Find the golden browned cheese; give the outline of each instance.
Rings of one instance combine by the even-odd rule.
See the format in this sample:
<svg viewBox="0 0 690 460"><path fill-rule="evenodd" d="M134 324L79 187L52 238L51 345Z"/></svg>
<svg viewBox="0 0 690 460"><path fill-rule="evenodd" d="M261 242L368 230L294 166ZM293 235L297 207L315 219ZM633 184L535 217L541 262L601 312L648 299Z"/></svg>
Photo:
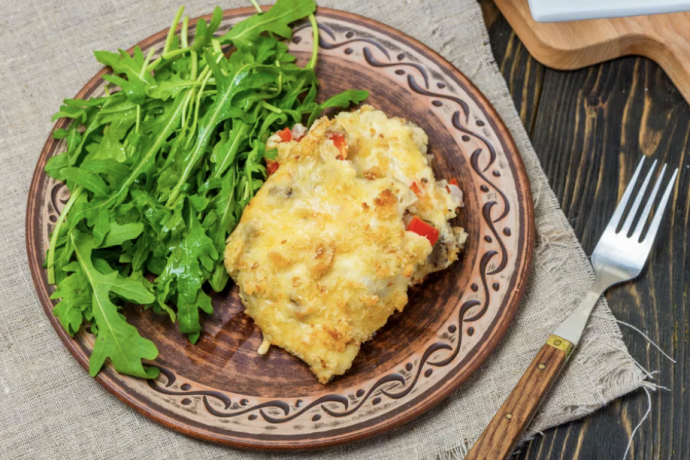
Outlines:
<svg viewBox="0 0 690 460"><path fill-rule="evenodd" d="M461 200L447 192L445 181L436 182L425 154L427 138L421 129L401 119L389 119L381 112L366 106L357 112L340 114L332 120L320 119L301 141L281 142L277 135L269 139L269 148L278 147L279 168L266 182L246 208L239 224L228 240L225 256L226 268L239 287L246 312L262 330L264 342L258 352L265 353L270 345L279 346L306 362L322 384L349 369L362 343L370 339L395 310L402 311L407 301L407 289L429 273L446 267L455 260L465 238L463 231L448 224ZM426 238L406 230L406 223L414 214L436 227L441 234L434 248ZM347 159L337 159L341 154L331 138L335 134L343 135L347 143ZM419 198L409 189L414 181L422 189Z"/></svg>

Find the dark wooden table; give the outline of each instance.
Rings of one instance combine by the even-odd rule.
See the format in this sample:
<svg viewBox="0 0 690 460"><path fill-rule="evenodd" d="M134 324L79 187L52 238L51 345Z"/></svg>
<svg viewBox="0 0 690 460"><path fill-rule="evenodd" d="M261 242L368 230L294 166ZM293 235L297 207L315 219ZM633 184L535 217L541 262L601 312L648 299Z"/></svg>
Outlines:
<svg viewBox="0 0 690 460"><path fill-rule="evenodd" d="M667 227L651 256L649 265L636 282L611 289L606 296L617 319L635 325L678 361L673 365L634 331L622 325L624 339L633 357L649 371L659 370L655 382L669 389L652 393L651 415L635 436L629 458L638 460L665 459L690 459L690 314L688 288L690 282L689 233L690 205L689 195L690 177L690 108L660 67L648 59L632 56L577 71L564 72L546 68L534 60L491 0L480 0L484 13L496 62L507 82L515 104L544 169L564 211L587 253L591 253L642 154L680 169L679 184L663 226ZM522 460L584 459L622 459L631 432L648 408L646 395L640 391L617 400L584 419L548 431L522 448L518 458Z"/></svg>

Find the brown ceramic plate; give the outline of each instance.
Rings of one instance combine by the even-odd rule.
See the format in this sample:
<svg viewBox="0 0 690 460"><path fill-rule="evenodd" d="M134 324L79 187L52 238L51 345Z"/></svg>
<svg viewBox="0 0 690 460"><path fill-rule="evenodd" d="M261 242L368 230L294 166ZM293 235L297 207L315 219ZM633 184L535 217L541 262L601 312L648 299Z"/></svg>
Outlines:
<svg viewBox="0 0 690 460"><path fill-rule="evenodd" d="M427 47L394 29L353 14L321 8L317 17L322 32L317 70L321 99L349 88L367 89L372 93L368 102L392 116L406 117L428 132L435 173L438 178L458 178L467 202L456 223L466 228L470 236L462 260L413 289L404 312L393 316L375 338L363 346L350 371L325 386L318 383L305 364L275 346L265 358L255 353L261 342L261 332L246 315L233 285L213 297L215 313L204 318L201 340L193 347L166 318L133 307L126 312L129 321L157 344L161 355L152 363L162 370L158 380L147 381L118 374L108 365L95 379L119 399L151 419L190 436L228 445L259 449L290 449L322 447L363 439L405 423L439 403L472 374L497 345L517 311L530 266L534 236L533 210L527 175L511 135L483 95L463 74ZM68 189L43 173L46 160L64 148L49 136L38 162L29 195L26 226L29 261L35 285L47 315L62 341L85 369L95 338L84 329L72 339L52 314L51 291L42 267L51 229L67 199ZM311 47L311 29L307 22L297 26L290 47L300 60L307 62ZM99 96L103 90L102 70L78 93L79 98ZM254 12L249 8L225 11L221 32ZM138 44L144 51L162 48L166 34L164 30ZM54 128L65 127L62 120Z"/></svg>

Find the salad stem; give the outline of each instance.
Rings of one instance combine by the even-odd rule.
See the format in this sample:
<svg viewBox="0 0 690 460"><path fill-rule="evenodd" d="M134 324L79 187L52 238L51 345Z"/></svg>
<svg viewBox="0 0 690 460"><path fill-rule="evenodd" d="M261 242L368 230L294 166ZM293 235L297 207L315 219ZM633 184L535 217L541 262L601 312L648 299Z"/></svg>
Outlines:
<svg viewBox="0 0 690 460"><path fill-rule="evenodd" d="M190 133L193 133L196 129L199 117L199 112L201 103L201 99L203 91L208 81L211 76L210 68L207 67L201 74L200 79L203 78L200 88L198 90L197 98L195 107L194 116ZM193 138L191 135L185 147L189 147L189 143Z"/></svg>
<svg viewBox="0 0 690 460"><path fill-rule="evenodd" d="M197 57L197 52L192 50L191 55L192 64L191 75L191 80L196 80L197 76L197 64L198 66Z"/></svg>
<svg viewBox="0 0 690 460"><path fill-rule="evenodd" d="M184 16L183 21L180 38L181 36L181 47L184 48L188 48L188 32L189 16Z"/></svg>
<svg viewBox="0 0 690 460"><path fill-rule="evenodd" d="M318 55L319 37L319 33L318 24L315 18L314 14L310 14L309 19L313 32L313 36L312 55L310 60L305 68L313 70L315 68Z"/></svg>
<svg viewBox="0 0 690 460"><path fill-rule="evenodd" d="M139 75L140 78L143 78L147 70L148 65L155 51L153 48L151 48L145 60Z"/></svg>
<svg viewBox="0 0 690 460"><path fill-rule="evenodd" d="M165 59L168 60L179 55L184 54L189 51L189 48L182 48L166 53L165 53L161 56Z"/></svg>
<svg viewBox="0 0 690 460"><path fill-rule="evenodd" d="M184 11L184 6L181 6L178 10L171 26L168 33L162 54L163 55L167 54L170 48L178 24L181 18Z"/></svg>
<svg viewBox="0 0 690 460"><path fill-rule="evenodd" d="M48 253L47 263L48 267L48 280L49 284L55 284L55 271L54 267L55 261L55 250L57 245L57 241L63 224L71 208L83 192L83 187L77 187L66 204L66 205L62 211L51 235L50 246Z"/></svg>
<svg viewBox="0 0 690 460"><path fill-rule="evenodd" d="M281 113L283 113L283 110L279 109L280 108L274 106L270 104L265 101L262 101L261 103L263 107L264 107L272 112L280 114Z"/></svg>
<svg viewBox="0 0 690 460"><path fill-rule="evenodd" d="M150 72L154 70L162 61L162 56L161 56L158 58L147 67L147 71Z"/></svg>

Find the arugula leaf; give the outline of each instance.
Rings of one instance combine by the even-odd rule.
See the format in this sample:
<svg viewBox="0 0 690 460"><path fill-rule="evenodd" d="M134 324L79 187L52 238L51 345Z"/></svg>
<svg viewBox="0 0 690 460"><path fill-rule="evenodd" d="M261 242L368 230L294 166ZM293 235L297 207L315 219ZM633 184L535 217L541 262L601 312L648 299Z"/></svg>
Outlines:
<svg viewBox="0 0 690 460"><path fill-rule="evenodd" d="M229 31L220 38L220 43L226 43L230 42L238 48L244 48L253 47L254 43L263 32L272 32L284 38L290 38L292 33L289 24L305 17L315 12L316 8L316 3L312 0L278 0L269 11L252 16L238 23Z"/></svg>
<svg viewBox="0 0 690 460"><path fill-rule="evenodd" d="M84 123L87 118L87 112L83 108L79 108L65 105L60 108L60 109L51 119L51 121L55 121L61 118L71 118Z"/></svg>
<svg viewBox="0 0 690 460"><path fill-rule="evenodd" d="M144 224L139 222L135 223L118 224L116 221L110 222L109 232L101 247L109 247L119 245L127 241L137 238L144 230Z"/></svg>
<svg viewBox="0 0 690 460"><path fill-rule="evenodd" d="M369 97L369 92L365 90L346 90L346 91L330 98L317 106L312 112L306 126L310 126L323 112L326 108L337 107L344 108L352 104L357 104L362 102Z"/></svg>
<svg viewBox="0 0 690 460"><path fill-rule="evenodd" d="M67 152L72 152L81 142L81 133L77 129L78 123L72 123L68 129L58 129L54 131L53 136L56 139L66 139L67 145ZM69 100L62 101L66 103L71 100Z"/></svg>
<svg viewBox="0 0 690 460"><path fill-rule="evenodd" d="M72 336L77 333L84 319L84 310L90 310L92 301L92 292L87 279L83 274L78 264L74 269L73 273L62 281L59 286L51 296L51 299L61 299L53 310L53 314L57 317L64 328Z"/></svg>
<svg viewBox="0 0 690 460"><path fill-rule="evenodd" d="M128 98L130 100L134 103L139 105L145 103L146 91L145 82L140 80L126 80L120 77L113 75L103 75L103 79L120 87Z"/></svg>
<svg viewBox="0 0 690 460"><path fill-rule="evenodd" d="M67 167L62 172L67 181L71 181L94 193L98 197L102 197L106 196L111 192L110 188L103 180L100 176L91 172L75 167Z"/></svg>
<svg viewBox="0 0 690 460"><path fill-rule="evenodd" d="M101 106L107 101L108 101L108 97L97 97L95 98L90 98L85 100L83 99L67 99L63 100L63 103L68 106L81 108Z"/></svg>
<svg viewBox="0 0 690 460"><path fill-rule="evenodd" d="M70 166L69 156L69 152L65 152L58 155L49 158L44 169L47 175L56 179L56 180L63 181L67 179L63 173L64 169Z"/></svg>
<svg viewBox="0 0 690 460"><path fill-rule="evenodd" d="M186 297L180 294L177 303L178 311L177 318L179 325L180 332L186 334L192 343L196 343L199 337L201 329L199 317L199 309L208 314L213 314L213 309L211 299L202 289L197 292L197 298L190 302Z"/></svg>
<svg viewBox="0 0 690 460"><path fill-rule="evenodd" d="M201 327L199 322L198 309L202 309L208 313L212 313L212 309L201 289L204 279L202 268L210 271L219 255L212 240L206 235L191 206L187 206L186 224L188 229L187 233L183 239L173 251L166 267L161 275L156 279L155 284L159 290L173 289L177 291L178 320L181 333L192 334L200 331Z"/></svg>
<svg viewBox="0 0 690 460"><path fill-rule="evenodd" d="M234 198L236 178L236 172L233 168L222 181L222 186L213 203L214 215L217 216L217 222L213 227L214 243L215 247L219 254L223 254L226 239L237 223L236 213L237 209L237 204ZM214 291L219 292L224 288L228 280L228 274L221 260L214 269L210 281L210 285Z"/></svg>
<svg viewBox="0 0 690 460"><path fill-rule="evenodd" d="M188 81L183 79L177 74L173 74L170 80L162 81L148 87L148 93L151 98L164 100L164 101L172 97L176 97L181 91L187 88L200 86L202 83L195 81Z"/></svg>
<svg viewBox="0 0 690 460"><path fill-rule="evenodd" d="M103 132L103 139L100 143L97 153L90 158L96 159L112 159L122 163L127 159L127 155L123 145L119 141L117 130L111 126L107 126Z"/></svg>
<svg viewBox="0 0 690 460"><path fill-rule="evenodd" d="M210 39L207 34L208 30L207 24L205 19L201 18L197 23L194 41L191 50L197 52L201 51L208 43Z"/></svg>
<svg viewBox="0 0 690 460"><path fill-rule="evenodd" d="M93 227L93 236L95 247L99 247L102 243L104 239L110 228L109 222L110 218L108 211L101 207L98 211Z"/></svg>
<svg viewBox="0 0 690 460"><path fill-rule="evenodd" d="M150 304L156 299L141 283L119 277L118 273L103 274L95 268L91 258L95 246L93 239L75 230L70 235L80 267L92 290L92 310L98 333L90 360L89 372L93 377L98 373L105 362L106 358L110 358L113 365L118 372L142 378L156 378L160 370L154 367L143 367L141 360L157 358L158 351L151 341L140 336L135 327L128 324L119 313L118 307L110 301L111 292L119 295L128 300L142 304Z"/></svg>
<svg viewBox="0 0 690 460"><path fill-rule="evenodd" d="M145 59L140 48L137 46L134 50L134 57L131 57L125 50L119 49L119 54L105 51L98 51L94 52L96 59L101 63L112 68L115 73L120 74L125 74L130 82L134 81L138 81L145 84L153 82L153 77L149 74L141 72L145 62Z"/></svg>
<svg viewBox="0 0 690 460"><path fill-rule="evenodd" d="M93 173L101 174L112 177L112 182L116 183L126 179L131 173L131 168L112 159L98 160L100 159L95 159L83 162L79 169Z"/></svg>
<svg viewBox="0 0 690 460"><path fill-rule="evenodd" d="M208 25L204 19L200 19L197 24L194 41L191 50L197 52L201 52L203 48L210 44L214 34L220 25L222 18L222 9L219 7L215 7L211 21Z"/></svg>
<svg viewBox="0 0 690 460"><path fill-rule="evenodd" d="M211 160L214 164L214 169L212 177L216 178L222 175L227 169L234 162L241 145L248 138L249 125L240 120L234 120L232 129L226 141L217 144L218 149L214 151Z"/></svg>

